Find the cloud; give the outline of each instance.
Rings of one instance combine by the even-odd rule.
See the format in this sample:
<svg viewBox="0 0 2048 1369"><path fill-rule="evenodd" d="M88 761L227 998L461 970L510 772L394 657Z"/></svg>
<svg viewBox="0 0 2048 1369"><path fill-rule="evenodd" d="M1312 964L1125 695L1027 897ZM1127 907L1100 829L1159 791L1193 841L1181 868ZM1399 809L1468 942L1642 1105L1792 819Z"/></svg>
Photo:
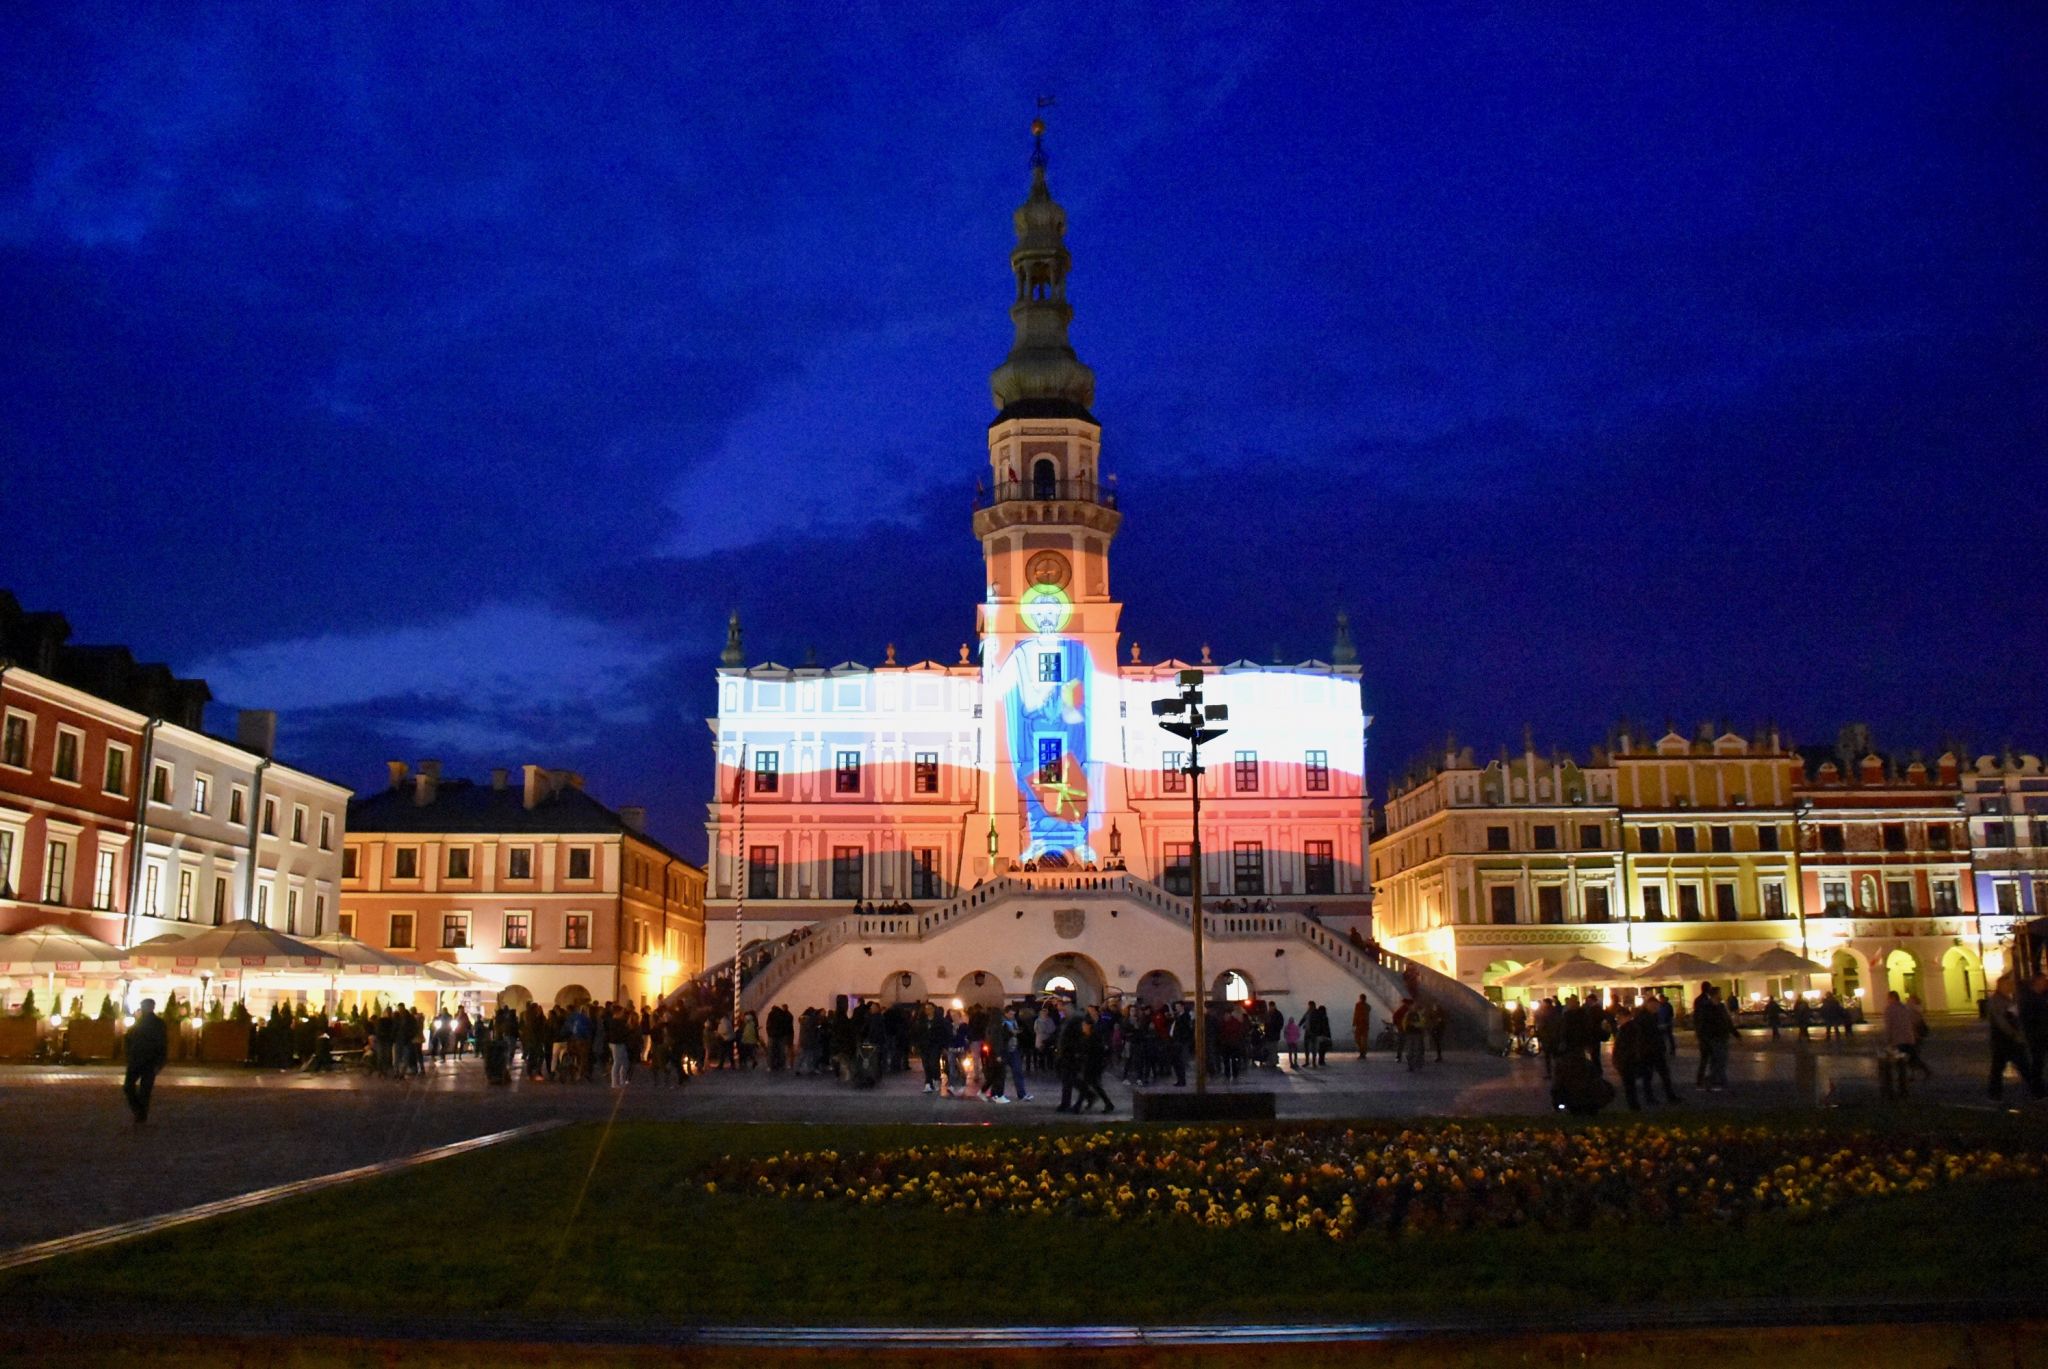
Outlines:
<svg viewBox="0 0 2048 1369"><path fill-rule="evenodd" d="M627 629L533 603L492 602L459 616L424 624L300 637L235 649L190 665L189 672L207 678L217 697L244 706L314 714L371 714L386 733L480 751L496 746L560 744L578 734L645 721L649 707L643 685L663 656L662 648Z"/></svg>

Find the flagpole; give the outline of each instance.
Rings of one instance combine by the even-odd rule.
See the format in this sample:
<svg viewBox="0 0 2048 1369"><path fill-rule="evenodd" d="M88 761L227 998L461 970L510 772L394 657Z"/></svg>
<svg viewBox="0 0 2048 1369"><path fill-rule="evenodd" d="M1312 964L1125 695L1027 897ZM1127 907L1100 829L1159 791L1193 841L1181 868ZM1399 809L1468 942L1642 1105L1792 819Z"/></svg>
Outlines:
<svg viewBox="0 0 2048 1369"><path fill-rule="evenodd" d="M741 1004L744 913L748 879L747 851L745 842L747 743L743 742L740 751L735 783L737 820L734 861L735 903L734 934L734 951L732 964L733 992L731 1014L731 1064L736 1070L740 1057L742 1026Z"/></svg>

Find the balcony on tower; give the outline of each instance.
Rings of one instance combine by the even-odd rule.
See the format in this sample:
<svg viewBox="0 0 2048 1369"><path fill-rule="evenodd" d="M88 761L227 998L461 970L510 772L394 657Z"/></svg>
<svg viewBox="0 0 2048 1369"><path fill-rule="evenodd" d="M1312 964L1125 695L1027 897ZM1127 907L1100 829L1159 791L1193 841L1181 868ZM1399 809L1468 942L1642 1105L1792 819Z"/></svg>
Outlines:
<svg viewBox="0 0 2048 1369"><path fill-rule="evenodd" d="M977 508L1013 502L1032 502L1046 504L1065 502L1091 504L1114 510L1118 506L1115 484L1104 484L1091 480L1062 480L1048 474L1030 479L997 482L992 492L978 493Z"/></svg>
<svg viewBox="0 0 2048 1369"><path fill-rule="evenodd" d="M1121 522L1115 482L1102 483L1091 479L1061 479L1045 468L1025 478L997 481L992 488L978 489L973 519L976 536L1023 524L1054 525L1084 527L1113 536Z"/></svg>

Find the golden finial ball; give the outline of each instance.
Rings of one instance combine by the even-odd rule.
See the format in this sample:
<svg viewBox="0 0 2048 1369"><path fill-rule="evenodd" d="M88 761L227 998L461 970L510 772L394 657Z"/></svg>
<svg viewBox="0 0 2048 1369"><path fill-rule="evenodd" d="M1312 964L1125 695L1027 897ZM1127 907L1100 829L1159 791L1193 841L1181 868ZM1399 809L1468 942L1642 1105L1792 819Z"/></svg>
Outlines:
<svg viewBox="0 0 2048 1369"><path fill-rule="evenodd" d="M1031 131L1034 138L1042 137L1045 130L1045 124L1042 118L1035 118L1032 122L1031 127Z"/></svg>

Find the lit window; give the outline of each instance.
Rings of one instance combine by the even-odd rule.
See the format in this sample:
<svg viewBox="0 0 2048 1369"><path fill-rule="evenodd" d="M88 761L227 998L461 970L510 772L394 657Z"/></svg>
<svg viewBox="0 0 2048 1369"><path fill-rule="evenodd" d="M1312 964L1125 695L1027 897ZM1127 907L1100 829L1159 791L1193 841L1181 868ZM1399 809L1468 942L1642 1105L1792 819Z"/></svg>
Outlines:
<svg viewBox="0 0 2048 1369"><path fill-rule="evenodd" d="M586 913L570 913L565 916L564 948L572 950L590 950L590 915Z"/></svg>
<svg viewBox="0 0 2048 1369"><path fill-rule="evenodd" d="M102 850L97 853L93 904L96 909L111 910L113 906L115 867L115 856L111 850ZM0 874L4 874L4 865L0 865Z"/></svg>
<svg viewBox="0 0 2048 1369"><path fill-rule="evenodd" d="M46 847L46 871L44 901L51 904L64 904L67 887L68 860L71 849L66 843L52 839Z"/></svg>
<svg viewBox="0 0 2048 1369"><path fill-rule="evenodd" d="M530 914L522 912L504 914L503 946L507 949L530 949Z"/></svg>
<svg viewBox="0 0 2048 1369"><path fill-rule="evenodd" d="M388 946L393 949L412 949L414 945L414 915L410 913L392 913L390 919Z"/></svg>
<svg viewBox="0 0 2048 1369"><path fill-rule="evenodd" d="M465 913L450 913L443 916L442 948L447 949L463 949L468 947L469 915Z"/></svg>
<svg viewBox="0 0 2048 1369"><path fill-rule="evenodd" d="M210 780L204 776L195 776L193 783L192 811L201 814L208 812L210 797Z"/></svg>
<svg viewBox="0 0 2048 1369"><path fill-rule="evenodd" d="M1188 777L1186 773L1188 762L1186 752L1168 751L1162 754L1161 767L1161 792L1186 792Z"/></svg>
<svg viewBox="0 0 2048 1369"><path fill-rule="evenodd" d="M856 751L839 751L836 756L835 777L835 793L860 793L860 753Z"/></svg>
<svg viewBox="0 0 2048 1369"><path fill-rule="evenodd" d="M73 783L78 782L83 738L79 733L60 727L57 734L53 771L54 778Z"/></svg>
<svg viewBox="0 0 2048 1369"><path fill-rule="evenodd" d="M938 781L939 774L938 752L917 752L914 758L914 792L924 794L937 794L939 786Z"/></svg>
<svg viewBox="0 0 2048 1369"><path fill-rule="evenodd" d="M773 793L779 790L779 753L774 751L761 751L754 754L753 763L754 791L758 793Z"/></svg>
<svg viewBox="0 0 2048 1369"><path fill-rule="evenodd" d="M1259 766L1256 752L1247 750L1235 752L1233 767L1234 785L1237 792L1256 792L1259 788Z"/></svg>

